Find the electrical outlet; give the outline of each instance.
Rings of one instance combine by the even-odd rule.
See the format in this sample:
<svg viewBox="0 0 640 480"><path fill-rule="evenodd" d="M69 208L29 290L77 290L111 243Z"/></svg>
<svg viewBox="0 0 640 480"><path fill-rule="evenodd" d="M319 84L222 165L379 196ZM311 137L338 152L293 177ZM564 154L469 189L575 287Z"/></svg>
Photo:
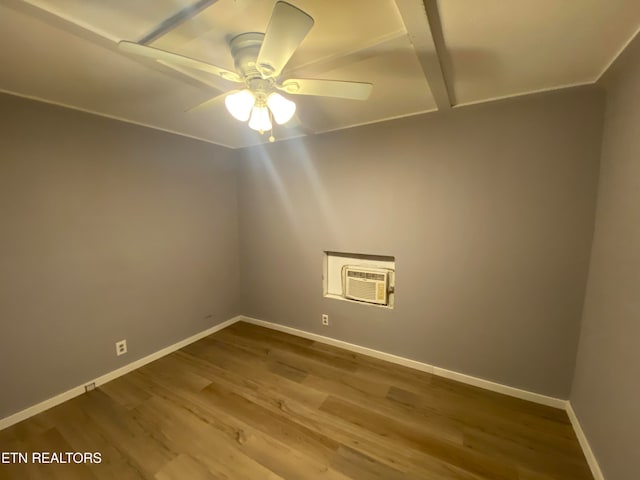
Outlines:
<svg viewBox="0 0 640 480"><path fill-rule="evenodd" d="M122 340L118 342L116 342L116 352L117 356L123 355L123 354L127 353L127 345L126 340Z"/></svg>
<svg viewBox="0 0 640 480"><path fill-rule="evenodd" d="M322 324L326 326L330 325L329 324L329 318L328 314L322 314Z"/></svg>
<svg viewBox="0 0 640 480"><path fill-rule="evenodd" d="M88 392L94 390L96 387L95 382L91 382L91 383L85 385L85 392Z"/></svg>

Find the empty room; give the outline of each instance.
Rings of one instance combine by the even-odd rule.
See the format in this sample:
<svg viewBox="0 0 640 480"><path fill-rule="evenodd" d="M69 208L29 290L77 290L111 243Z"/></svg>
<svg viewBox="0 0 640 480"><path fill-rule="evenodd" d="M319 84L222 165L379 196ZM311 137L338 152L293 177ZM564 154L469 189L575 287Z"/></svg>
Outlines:
<svg viewBox="0 0 640 480"><path fill-rule="evenodd" d="M640 479L640 1L634 0L555 1L551 0L141 0L137 1L2 0L0 8L0 480L76 479L636 480Z"/></svg>

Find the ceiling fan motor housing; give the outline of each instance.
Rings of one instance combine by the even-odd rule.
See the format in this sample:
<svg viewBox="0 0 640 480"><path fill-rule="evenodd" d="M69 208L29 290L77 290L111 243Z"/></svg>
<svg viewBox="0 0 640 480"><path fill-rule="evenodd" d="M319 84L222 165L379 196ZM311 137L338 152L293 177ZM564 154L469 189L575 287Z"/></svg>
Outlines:
<svg viewBox="0 0 640 480"><path fill-rule="evenodd" d="M233 38L230 42L230 48L236 70L243 78L247 86L254 92L267 92L273 90L274 79L270 78L264 79L256 67L256 62L264 37L264 33L252 32L241 34Z"/></svg>

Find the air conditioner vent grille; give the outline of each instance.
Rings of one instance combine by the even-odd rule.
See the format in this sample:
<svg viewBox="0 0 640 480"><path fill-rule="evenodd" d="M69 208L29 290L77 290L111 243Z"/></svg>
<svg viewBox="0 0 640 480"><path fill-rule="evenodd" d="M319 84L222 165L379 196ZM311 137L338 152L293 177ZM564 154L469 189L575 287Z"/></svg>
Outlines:
<svg viewBox="0 0 640 480"><path fill-rule="evenodd" d="M353 278L358 278L370 280L381 281L385 281L385 274L367 272L363 271L358 271L350 270L347 272L347 276Z"/></svg>
<svg viewBox="0 0 640 480"><path fill-rule="evenodd" d="M356 297L361 299L372 300L376 300L376 286L375 282L350 281L349 288L351 296Z"/></svg>

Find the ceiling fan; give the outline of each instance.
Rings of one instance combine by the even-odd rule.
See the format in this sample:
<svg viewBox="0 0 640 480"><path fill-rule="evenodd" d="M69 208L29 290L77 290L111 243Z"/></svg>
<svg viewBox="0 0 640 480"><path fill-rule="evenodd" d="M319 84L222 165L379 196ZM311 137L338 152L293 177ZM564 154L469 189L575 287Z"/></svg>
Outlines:
<svg viewBox="0 0 640 480"><path fill-rule="evenodd" d="M122 50L170 64L174 64L210 73L234 83L244 84L244 88L225 93L225 104L230 114L238 120L248 123L249 127L261 133L272 130L274 121L280 125L287 123L294 115L297 106L293 101L280 94L324 96L365 101L370 95L373 87L371 83L333 80L282 78L283 69L313 26L314 19L303 11L285 1L278 1L274 7L271 18L265 33L249 32L235 36L229 44L235 67L235 72L188 57L129 41L120 41L118 45ZM202 104L210 104L215 98ZM274 141L273 133L268 140Z"/></svg>

